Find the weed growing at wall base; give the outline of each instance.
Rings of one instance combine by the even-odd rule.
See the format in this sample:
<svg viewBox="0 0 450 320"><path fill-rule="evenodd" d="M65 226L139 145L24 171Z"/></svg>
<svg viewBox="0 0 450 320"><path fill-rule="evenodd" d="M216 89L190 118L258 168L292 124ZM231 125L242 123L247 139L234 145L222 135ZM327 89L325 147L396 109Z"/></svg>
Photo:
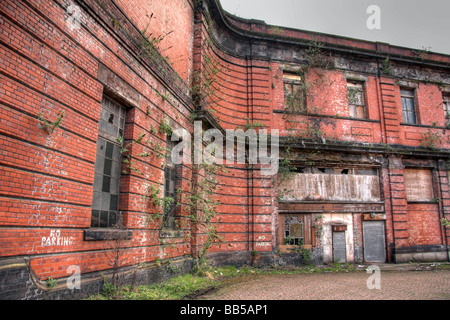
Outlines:
<svg viewBox="0 0 450 320"><path fill-rule="evenodd" d="M232 266L226 266L215 268L207 266L200 272L195 272L177 276L161 283L137 286L133 288L129 286L124 286L120 291L110 283L105 284L103 291L99 294L89 297L88 300L112 300L116 299L133 300L193 300L205 293L224 286L231 279L238 279L242 277L251 277L261 275L279 275L336 273L363 272L351 264L336 264L333 266L314 266L308 265L295 268L256 268L248 266L243 266L239 268Z"/></svg>

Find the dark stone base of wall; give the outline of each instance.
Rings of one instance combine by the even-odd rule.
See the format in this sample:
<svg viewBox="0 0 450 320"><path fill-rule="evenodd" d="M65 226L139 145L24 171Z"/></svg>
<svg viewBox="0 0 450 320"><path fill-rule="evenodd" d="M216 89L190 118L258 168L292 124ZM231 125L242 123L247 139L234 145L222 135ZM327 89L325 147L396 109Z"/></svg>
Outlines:
<svg viewBox="0 0 450 320"><path fill-rule="evenodd" d="M323 248L315 248L306 256L301 253L280 253L282 254L276 252L275 257L275 265L280 266L291 266L314 265L319 265L323 264Z"/></svg>
<svg viewBox="0 0 450 320"><path fill-rule="evenodd" d="M232 265L236 267L240 267L246 265L250 265L252 257L250 252L244 251L240 251L238 252L221 252L208 254L207 259L210 265L217 267L221 266Z"/></svg>
<svg viewBox="0 0 450 320"><path fill-rule="evenodd" d="M55 284L51 289L46 281L40 281L30 270L28 258L0 259L0 300L71 300L82 299L101 292L106 282L111 282L112 270L80 274L80 289L68 289L68 278L57 279ZM125 286L134 283L136 285L156 283L167 280L172 277L191 272L196 262L190 257L182 257L170 260L166 260L156 263L141 264L136 266L120 268L121 281ZM291 265L302 265L302 257L298 254L293 254L280 256L271 252L259 252L255 254L245 251L238 252L225 252L209 254L207 258L211 266L221 266L232 265L238 267L246 265L250 266ZM320 254L315 256L313 251L313 257L319 258Z"/></svg>
<svg viewBox="0 0 450 320"><path fill-rule="evenodd" d="M449 261L450 251L446 246L442 245L430 245L426 246L416 246L397 248L394 251L394 259L395 263L421 262L438 262Z"/></svg>
<svg viewBox="0 0 450 320"><path fill-rule="evenodd" d="M111 281L112 271L110 270L85 274L81 275L79 289L70 289L67 285L69 278L58 279L56 283L52 288L48 287L47 282L38 280L30 271L28 259L24 258L18 259L5 259L0 261L0 300L71 300L82 299L101 292L105 283ZM188 257L162 261L161 264L152 263L129 267L120 268L120 280L122 284L126 285L133 284L138 285L161 282L177 275L188 273L192 270L193 263L192 258Z"/></svg>
<svg viewBox="0 0 450 320"><path fill-rule="evenodd" d="M212 266L217 266L232 265L238 267L246 265L255 267L270 266L289 266L314 265L318 265L323 264L323 249L319 248L320 249L313 249L310 253L308 257L304 257L301 253L279 253L277 249L272 252L259 252L255 254L246 251L215 253L208 255L208 260Z"/></svg>
<svg viewBox="0 0 450 320"><path fill-rule="evenodd" d="M71 290L68 286L68 278L58 279L55 286L50 289L46 281L39 281L30 270L28 258L9 258L0 260L0 300L65 300L82 299L101 292L105 283L111 281L112 270L82 274L80 278L80 288ZM258 267L267 266L297 266L309 264L319 265L323 263L323 249L313 249L306 260L301 253L285 253L281 254L275 250L271 252L259 252L255 254L246 251L213 253L208 255L207 259L211 265L216 267L230 265L241 267L246 265ZM196 262L190 257L180 257L175 259L165 260L160 263L150 263L121 268L121 280L124 285L133 284L138 285L162 282L172 277L191 272ZM394 250L395 263L416 262L431 262L448 261L449 252L446 246L414 246L416 247L398 248Z"/></svg>

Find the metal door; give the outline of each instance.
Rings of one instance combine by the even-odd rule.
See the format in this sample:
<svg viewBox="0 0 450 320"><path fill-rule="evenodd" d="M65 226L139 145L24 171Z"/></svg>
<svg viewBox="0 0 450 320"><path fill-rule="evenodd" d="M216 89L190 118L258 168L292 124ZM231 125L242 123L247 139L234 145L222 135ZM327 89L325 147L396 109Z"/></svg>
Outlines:
<svg viewBox="0 0 450 320"><path fill-rule="evenodd" d="M339 262L343 263L346 262L346 247L345 236L345 232L333 232L333 261L335 262Z"/></svg>
<svg viewBox="0 0 450 320"><path fill-rule="evenodd" d="M386 261L385 238L385 228L384 221L363 221L363 230L364 252L364 258L365 262L374 262L383 263Z"/></svg>

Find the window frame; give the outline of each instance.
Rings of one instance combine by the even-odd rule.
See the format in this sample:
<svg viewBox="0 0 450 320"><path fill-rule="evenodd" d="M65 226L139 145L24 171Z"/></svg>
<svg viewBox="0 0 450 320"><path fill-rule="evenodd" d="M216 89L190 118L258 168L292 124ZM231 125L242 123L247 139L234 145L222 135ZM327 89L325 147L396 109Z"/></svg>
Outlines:
<svg viewBox="0 0 450 320"><path fill-rule="evenodd" d="M283 242L284 245L301 246L305 245L305 229L304 231L305 226L302 219L297 216L293 215L286 215L284 218ZM291 236L291 229L292 225L301 225L301 237L295 237Z"/></svg>
<svg viewBox="0 0 450 320"><path fill-rule="evenodd" d="M175 225L177 202L177 191L179 187L179 181L178 172L180 165L174 164L171 160L171 152L175 146L176 142L171 140L171 136L168 135L166 142L166 163L164 169L164 204L167 200L168 197L173 198L174 201L168 206L164 205L163 212L163 228L171 230L175 229ZM171 189L169 182L173 184L173 191L169 189Z"/></svg>
<svg viewBox="0 0 450 320"><path fill-rule="evenodd" d="M347 79L347 91L348 105L349 117L353 119L368 119L366 96L365 91L366 93L365 81ZM351 86L355 87L360 86L360 89L354 89L359 92L360 92L361 96L362 103L356 104L358 103L352 103L351 99L350 94L351 89L350 88ZM362 116L358 116L358 109L362 107ZM352 112L352 107L354 107L354 112Z"/></svg>
<svg viewBox="0 0 450 320"><path fill-rule="evenodd" d="M443 93L443 104L444 114L446 121L446 122L450 121L450 93Z"/></svg>
<svg viewBox="0 0 450 320"><path fill-rule="evenodd" d="M298 72L294 72L284 71L283 74L283 86L284 106L285 110L293 112L307 113L307 101L305 89L304 85L304 75ZM301 100L299 104L294 106L295 107L290 106L288 101L291 97L295 98L296 93L295 90L298 90ZM291 87L288 94L286 90L286 86Z"/></svg>
<svg viewBox="0 0 450 320"><path fill-rule="evenodd" d="M118 138L123 137L125 130L125 120L127 111L126 107L104 94L102 101L101 115L100 115L94 178L93 193L93 198L91 210L91 228L97 228L106 229L116 227L121 221L121 213L119 210L120 186L122 161L121 148ZM105 149L104 154L100 153L102 149L102 143ZM109 195L109 205L105 205L106 200ZM106 222L102 223L102 217L105 217ZM112 151L107 150L112 147Z"/></svg>
<svg viewBox="0 0 450 320"><path fill-rule="evenodd" d="M434 178L433 168L421 167L406 167L403 174L404 176L406 199L408 203L420 202L431 203L435 199ZM427 184L419 183L421 182L420 175L423 181L426 177L428 183L429 189L424 188ZM413 190L411 186L415 187Z"/></svg>
<svg viewBox="0 0 450 320"><path fill-rule="evenodd" d="M402 111L403 123L412 125L416 125L419 124L419 120L416 99L416 89L414 88L400 88L400 95L401 99ZM412 102L412 109L414 110L409 110L407 109L411 106L410 104L408 108L408 101ZM414 117L414 121L409 117L413 115ZM409 91L412 94L408 94ZM405 116L405 112L406 114L406 119Z"/></svg>

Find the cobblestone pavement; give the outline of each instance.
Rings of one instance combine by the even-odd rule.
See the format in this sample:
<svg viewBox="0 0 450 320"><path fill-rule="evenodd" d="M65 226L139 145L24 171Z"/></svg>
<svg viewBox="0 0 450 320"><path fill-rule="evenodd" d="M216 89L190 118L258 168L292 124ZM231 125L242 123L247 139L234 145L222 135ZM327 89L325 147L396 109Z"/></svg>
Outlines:
<svg viewBox="0 0 450 320"><path fill-rule="evenodd" d="M386 271L380 270L381 289L368 289L367 280L372 275L362 271L357 271L345 273L322 273L300 274L266 275L259 275L255 274L230 280L228 284L215 292L199 297L200 300L450 300L450 270L418 271L402 270Z"/></svg>

